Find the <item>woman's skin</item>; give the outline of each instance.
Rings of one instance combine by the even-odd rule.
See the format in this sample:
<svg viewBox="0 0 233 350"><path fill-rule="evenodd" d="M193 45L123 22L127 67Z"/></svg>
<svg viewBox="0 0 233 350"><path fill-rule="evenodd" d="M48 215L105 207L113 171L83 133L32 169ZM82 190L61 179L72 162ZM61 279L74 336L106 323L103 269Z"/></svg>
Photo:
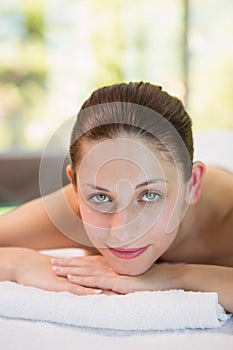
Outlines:
<svg viewBox="0 0 233 350"><path fill-rule="evenodd" d="M233 312L233 301L232 297L233 281L233 173L213 167L207 167L201 162L194 163L190 180L185 182L178 177L177 167L162 159L156 152L157 167L143 154L137 153L146 173L167 180L142 186L137 191L133 189L145 180L139 167L126 160L114 159L108 164L103 163L101 151L98 158L95 153L90 158L94 145L86 144L84 156L86 166L78 166L76 174L78 184L69 185L50 196L51 202L58 207L64 195L72 211L81 217L86 231L94 247L86 247L67 238L56 228L46 212L41 199L34 200L0 217L0 264L5 267L0 269L0 280L8 280L49 290L66 290L79 295L90 294L100 290L107 294L123 294L139 290L151 290L180 289L198 291L216 291L219 295L219 301L227 311ZM86 248L87 256L75 258L55 259L40 254L37 250L61 247L77 247ZM108 248L136 248L148 246L142 254L132 259L123 259L115 256ZM108 189L108 193L91 189L85 183L93 183L94 178L97 185ZM74 177L69 166L66 171L71 181ZM144 217L133 224L145 207ZM103 164L100 170L94 168L94 159L97 164ZM177 198L175 217L171 216ZM148 230L148 222L153 225ZM109 142L106 149L111 150ZM168 264L169 263L187 263L185 264ZM80 233L83 228L80 222ZM165 261L167 264L157 264ZM123 179L128 181L119 182Z"/></svg>

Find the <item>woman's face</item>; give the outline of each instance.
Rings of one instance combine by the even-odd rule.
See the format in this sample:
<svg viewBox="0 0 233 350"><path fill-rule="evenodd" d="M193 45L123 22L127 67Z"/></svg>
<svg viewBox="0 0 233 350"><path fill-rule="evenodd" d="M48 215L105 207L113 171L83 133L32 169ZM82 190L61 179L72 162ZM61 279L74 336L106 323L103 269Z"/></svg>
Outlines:
<svg viewBox="0 0 233 350"><path fill-rule="evenodd" d="M185 191L186 187L182 179L181 171L171 162L165 159L165 154L150 150L144 143L127 138L118 138L89 144L86 143L83 149L83 159L77 170L77 192L80 212L85 229L92 243L106 259L115 271L120 274L137 275L147 271L151 266L170 246L178 233L179 224L187 207L185 200Z"/></svg>

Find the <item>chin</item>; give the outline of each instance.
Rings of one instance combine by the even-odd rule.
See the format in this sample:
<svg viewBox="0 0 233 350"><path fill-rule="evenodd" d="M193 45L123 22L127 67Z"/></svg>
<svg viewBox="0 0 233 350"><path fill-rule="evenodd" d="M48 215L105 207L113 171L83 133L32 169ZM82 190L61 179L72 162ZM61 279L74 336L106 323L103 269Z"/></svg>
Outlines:
<svg viewBox="0 0 233 350"><path fill-rule="evenodd" d="M109 262L112 268L117 274L122 275L135 276L140 275L146 272L151 266L151 264L148 266L142 266L142 264L138 264L138 267L135 263L133 264L131 263L127 263L124 261L121 263L113 262ZM133 266L134 264L135 264L135 266Z"/></svg>
<svg viewBox="0 0 233 350"><path fill-rule="evenodd" d="M137 276L143 274L145 272L147 271L145 270L138 270L132 271L132 269L124 269L114 268L113 266L113 270L119 275L132 276Z"/></svg>

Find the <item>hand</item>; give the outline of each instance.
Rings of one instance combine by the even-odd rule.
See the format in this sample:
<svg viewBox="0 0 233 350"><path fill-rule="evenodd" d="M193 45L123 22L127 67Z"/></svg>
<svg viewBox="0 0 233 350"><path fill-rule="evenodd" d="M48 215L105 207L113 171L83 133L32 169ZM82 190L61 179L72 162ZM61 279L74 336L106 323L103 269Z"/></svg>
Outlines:
<svg viewBox="0 0 233 350"><path fill-rule="evenodd" d="M175 265L169 264L163 265L157 264L153 264L149 270L142 274L137 276L133 276L119 275L114 272L103 256L89 256L87 257L66 258L53 260L54 266L53 268L57 275L62 276L67 276L72 283L91 288L98 288L104 290L110 290L115 293L120 294L126 294L138 291L146 291L165 290L182 288L181 284L182 270L182 265Z"/></svg>
<svg viewBox="0 0 233 350"><path fill-rule="evenodd" d="M1 273L1 280L7 280L14 281L20 284L39 288L50 291L57 291L55 292L66 291L77 295L100 294L99 289L96 294L95 289L93 289L71 283L67 278L55 275L52 270L51 257L41 254L34 250L25 248L0 248L0 262L1 266L7 266L2 275Z"/></svg>
<svg viewBox="0 0 233 350"><path fill-rule="evenodd" d="M100 277L105 278L106 276L110 276L114 277L118 276L107 262L101 254L96 256L87 256L67 258L52 258L51 261L53 265L52 269L58 276L67 277L72 283L79 284L77 280L73 280L74 278L78 278L78 276L96 276L96 278ZM117 292L104 287L100 289L103 294L111 295L116 294L120 294Z"/></svg>

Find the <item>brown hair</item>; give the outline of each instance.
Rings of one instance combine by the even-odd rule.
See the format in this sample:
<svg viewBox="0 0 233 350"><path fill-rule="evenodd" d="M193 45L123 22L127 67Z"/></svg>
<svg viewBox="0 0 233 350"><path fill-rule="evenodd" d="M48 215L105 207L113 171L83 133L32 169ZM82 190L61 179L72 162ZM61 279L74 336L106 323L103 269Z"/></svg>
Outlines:
<svg viewBox="0 0 233 350"><path fill-rule="evenodd" d="M91 96L85 101L81 108L72 131L70 147L70 156L73 173L73 180L76 184L75 168L82 158L82 142L86 141L91 142L103 139L110 139L126 133L130 136L137 137L149 142L160 150L168 151L169 147L172 148L173 158L179 163L181 163L184 170L184 176L186 180L190 178L193 158L192 122L184 107L179 99L170 95L159 86L154 85L142 82L134 83L131 82L112 85L101 88L93 92Z"/></svg>

